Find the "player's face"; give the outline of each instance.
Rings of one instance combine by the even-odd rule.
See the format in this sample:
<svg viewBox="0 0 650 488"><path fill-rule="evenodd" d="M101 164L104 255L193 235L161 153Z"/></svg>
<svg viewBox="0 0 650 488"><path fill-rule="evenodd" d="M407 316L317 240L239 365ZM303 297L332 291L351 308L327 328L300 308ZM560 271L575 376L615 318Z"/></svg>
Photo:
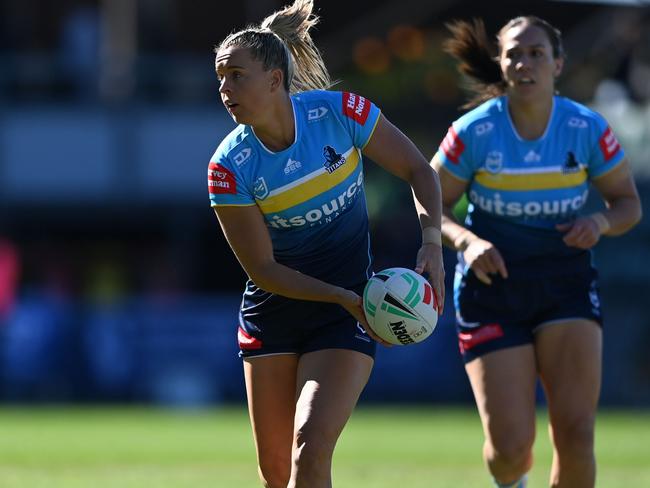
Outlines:
<svg viewBox="0 0 650 488"><path fill-rule="evenodd" d="M536 99L553 96L556 77L560 74L562 66L562 58L553 58L553 50L548 36L541 28L528 24L510 28L500 39L500 64L504 79L507 84L508 95L524 100Z"/></svg>
<svg viewBox="0 0 650 488"><path fill-rule="evenodd" d="M255 125L266 112L270 103L271 83L271 71L265 71L262 62L254 59L251 54L249 49L236 46L221 49L217 54L215 62L216 71L219 83L219 90L223 104L234 120L240 124Z"/></svg>

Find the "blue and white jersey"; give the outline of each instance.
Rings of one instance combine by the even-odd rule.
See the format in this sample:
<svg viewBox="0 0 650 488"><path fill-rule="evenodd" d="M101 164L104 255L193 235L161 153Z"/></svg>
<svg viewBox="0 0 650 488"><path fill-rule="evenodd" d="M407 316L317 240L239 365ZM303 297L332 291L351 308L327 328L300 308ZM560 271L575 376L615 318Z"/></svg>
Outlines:
<svg viewBox="0 0 650 488"><path fill-rule="evenodd" d="M479 236L494 243L508 263L522 263L539 258L560 258L580 255L584 251L564 245L561 232L555 230L555 225L575 219L587 201L589 181L610 171L624 159L624 153L607 123L601 116L582 105L562 97L554 96L552 113L545 132L538 140L523 140L517 132L508 112L508 100L506 96L492 99L464 115L452 124L438 151L438 155L445 169L460 180L468 182L467 195L470 203L465 225Z"/></svg>
<svg viewBox="0 0 650 488"><path fill-rule="evenodd" d="M295 122L295 142L280 152L272 152L259 140L250 126L240 125L223 140L211 160L208 170L209 193L212 206L258 206L266 221L277 261L306 274L340 286L351 286L364 282L371 274L371 259L367 212L363 181L361 149L368 143L380 116L380 110L366 98L346 92L334 92L317 90L291 96Z"/></svg>

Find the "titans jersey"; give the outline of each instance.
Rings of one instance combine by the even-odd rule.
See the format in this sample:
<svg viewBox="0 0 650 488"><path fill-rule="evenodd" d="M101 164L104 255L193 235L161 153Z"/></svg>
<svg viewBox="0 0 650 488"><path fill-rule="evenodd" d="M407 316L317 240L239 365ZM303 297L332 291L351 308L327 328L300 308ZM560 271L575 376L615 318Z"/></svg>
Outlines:
<svg viewBox="0 0 650 488"><path fill-rule="evenodd" d="M587 201L589 181L610 171L622 161L624 154L612 131L602 117L584 106L565 98L555 96L553 102L553 109L545 133L537 140L525 140L519 136L509 115L506 96L492 99L464 115L452 124L438 151L443 167L456 177L468 182L467 195L470 203L465 225L479 236L494 243L509 264L522 263L540 258L566 258L587 254L580 250L566 246L562 240L563 234L555 229L555 225L575 219Z"/></svg>
<svg viewBox="0 0 650 488"><path fill-rule="evenodd" d="M368 231L368 218L364 191L361 150L369 141L380 115L379 109L365 98L349 93L322 91L311 91L292 96L295 125L295 142L280 152L272 152L258 139L250 126L240 125L227 136L218 148L210 162L208 172L209 193L212 206L242 206L257 205L264 216L271 238L276 261L306 274L336 285L348 287L364 282L370 275L371 259Z"/></svg>

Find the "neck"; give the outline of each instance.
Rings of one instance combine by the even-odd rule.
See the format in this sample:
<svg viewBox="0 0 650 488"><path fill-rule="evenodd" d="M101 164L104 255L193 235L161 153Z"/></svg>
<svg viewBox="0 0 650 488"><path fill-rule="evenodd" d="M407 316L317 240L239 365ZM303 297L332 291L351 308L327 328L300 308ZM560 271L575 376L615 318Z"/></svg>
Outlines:
<svg viewBox="0 0 650 488"><path fill-rule="evenodd" d="M553 97L547 98L543 100L528 101L518 100L512 97L508 97L508 109L515 128L520 136L525 139L536 139L542 136L546 130L553 107Z"/></svg>
<svg viewBox="0 0 650 488"><path fill-rule="evenodd" d="M280 151L285 149L294 143L295 137L295 123L293 111L293 106L288 92L268 113L264 121L253 126L253 130L258 138L269 150L276 151Z"/></svg>

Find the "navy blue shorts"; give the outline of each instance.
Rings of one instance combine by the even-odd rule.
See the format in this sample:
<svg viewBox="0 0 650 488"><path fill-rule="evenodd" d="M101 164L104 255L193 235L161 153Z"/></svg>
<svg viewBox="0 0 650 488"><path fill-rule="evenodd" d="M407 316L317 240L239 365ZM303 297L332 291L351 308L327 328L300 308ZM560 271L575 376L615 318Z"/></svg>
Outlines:
<svg viewBox="0 0 650 488"><path fill-rule="evenodd" d="M492 285L486 285L479 280L470 269L465 276L456 274L455 298L456 312L456 326L459 342L459 347L465 363L493 351L533 343L535 332L540 328L556 322L574 319L586 319L595 321L602 327L601 307L597 279L597 273L593 268L585 271L568 275L544 278L504 279L499 276L491 275Z"/></svg>
<svg viewBox="0 0 650 488"><path fill-rule="evenodd" d="M301 354L326 349L346 349L360 352L374 358L376 350L376 342L369 337L361 325L342 307L336 304L297 300L273 295L273 309L266 314L252 314L245 319L240 312L238 335L239 354L242 358L286 353ZM354 288L356 292L362 294L363 285Z"/></svg>

